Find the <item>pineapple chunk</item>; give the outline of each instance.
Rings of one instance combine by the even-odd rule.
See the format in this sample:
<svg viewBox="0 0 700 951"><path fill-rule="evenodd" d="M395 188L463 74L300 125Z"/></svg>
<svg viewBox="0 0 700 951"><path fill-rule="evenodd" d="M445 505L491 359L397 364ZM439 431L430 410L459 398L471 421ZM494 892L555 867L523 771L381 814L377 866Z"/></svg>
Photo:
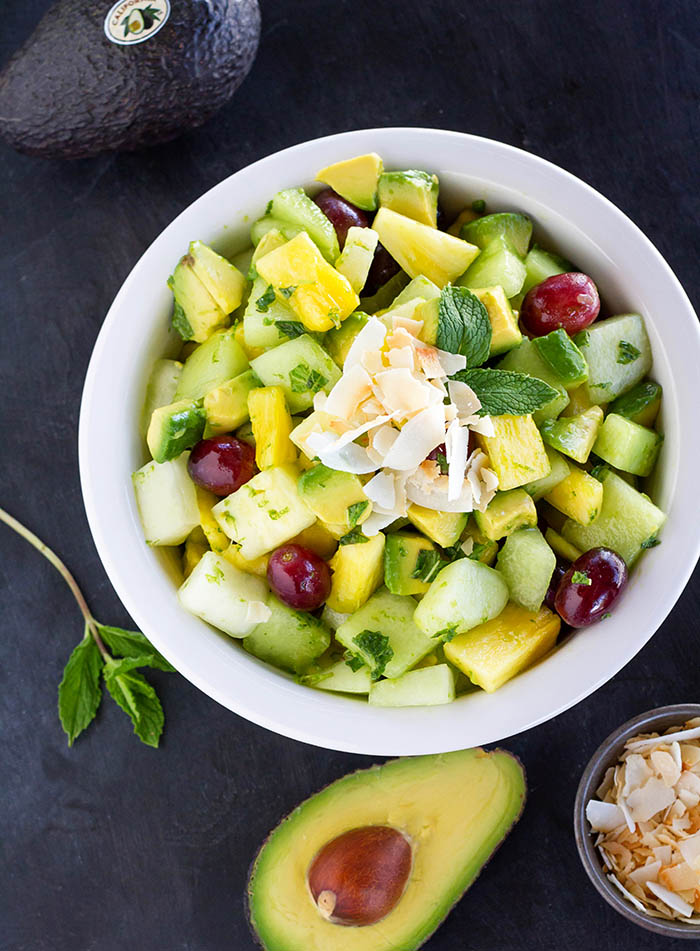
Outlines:
<svg viewBox="0 0 700 951"><path fill-rule="evenodd" d="M569 475L555 486L545 497L546 501L556 509L582 525L588 525L596 519L600 511L603 500L603 487L602 483L579 467L569 464Z"/></svg>
<svg viewBox="0 0 700 951"><path fill-rule="evenodd" d="M278 385L254 389L248 395L248 405L253 435L256 445L256 465L262 470L296 461L296 450L289 437L293 427L291 416L287 407L283 390Z"/></svg>
<svg viewBox="0 0 700 951"><path fill-rule="evenodd" d="M326 413L317 410L312 412L295 427L290 435L290 439L296 447L310 459L313 459L315 452L307 445L306 440L311 433L321 433L331 430L331 417Z"/></svg>
<svg viewBox="0 0 700 951"><path fill-rule="evenodd" d="M346 278L327 262L306 232L300 232L295 238L259 259L256 264L257 273L275 288L276 292L297 315L306 328L313 331L326 331L337 325L354 311L359 303L359 298Z"/></svg>
<svg viewBox="0 0 700 951"><path fill-rule="evenodd" d="M519 345L522 340L522 335L518 326L518 320L505 293L503 287L497 285L492 287L471 289L473 294L484 304L491 324L492 334L490 350L490 356L499 355Z"/></svg>
<svg viewBox="0 0 700 951"><path fill-rule="evenodd" d="M378 234L380 241L411 279L423 274L441 288L461 276L480 252L478 248L461 239L383 207L375 215L372 227Z"/></svg>
<svg viewBox="0 0 700 951"><path fill-rule="evenodd" d="M495 542L506 536L510 535L518 529L526 527L533 527L537 525L537 512L534 501L524 489L521 488L497 493L483 512L475 511L474 517L479 528L488 539Z"/></svg>
<svg viewBox="0 0 700 951"><path fill-rule="evenodd" d="M269 555L265 554L252 559L247 559L242 556L240 552L240 546L233 541L225 550L221 552L222 556L235 567L247 573L255 575L262 578L266 578L269 559Z"/></svg>
<svg viewBox="0 0 700 951"><path fill-rule="evenodd" d="M449 547L455 544L460 538L467 524L468 517L467 513L459 513L443 512L426 508L414 503L409 506L407 514L410 521L416 528L441 547Z"/></svg>
<svg viewBox="0 0 700 951"><path fill-rule="evenodd" d="M498 616L456 637L444 645L445 658L469 677L472 682L487 692L493 692L553 648L560 629L560 617L544 607L535 612L510 602Z"/></svg>
<svg viewBox="0 0 700 951"><path fill-rule="evenodd" d="M338 547L337 539L329 532L328 528L319 521L317 521L290 540L289 544L296 544L309 549L325 560L329 560L334 554Z"/></svg>
<svg viewBox="0 0 700 951"><path fill-rule="evenodd" d="M199 525L190 534L185 542L183 557L183 578L186 579L191 573L198 563L205 552L209 550L209 545L202 529Z"/></svg>
<svg viewBox="0 0 700 951"><path fill-rule="evenodd" d="M503 415L491 417L495 432L494 436L477 435L477 441L489 457L491 467L499 479L499 489L505 490L521 486L546 476L550 471L550 463L546 453L544 443L531 415L520 416Z"/></svg>
<svg viewBox="0 0 700 951"><path fill-rule="evenodd" d="M330 565L333 571L331 590L326 605L333 611L350 614L359 609L383 582L384 570L384 554L385 536L381 532L364 543L341 545L331 560Z"/></svg>
<svg viewBox="0 0 700 951"><path fill-rule="evenodd" d="M209 546L214 552L221 553L229 546L229 540L219 525L212 511L214 505L221 499L213 493L197 485L195 488L197 504L200 520L200 524Z"/></svg>

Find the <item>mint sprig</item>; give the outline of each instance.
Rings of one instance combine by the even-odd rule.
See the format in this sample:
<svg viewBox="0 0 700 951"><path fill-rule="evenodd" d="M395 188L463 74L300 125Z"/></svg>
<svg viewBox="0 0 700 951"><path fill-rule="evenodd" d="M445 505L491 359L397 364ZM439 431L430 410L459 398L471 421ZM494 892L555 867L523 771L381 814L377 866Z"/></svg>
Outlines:
<svg viewBox="0 0 700 951"><path fill-rule="evenodd" d="M557 391L548 384L538 378L512 371L486 368L473 368L457 372L452 378L465 383L474 391L482 404L478 415L528 415L540 409L556 397Z"/></svg>
<svg viewBox="0 0 700 951"><path fill-rule="evenodd" d="M448 285L442 291L439 299L436 344L439 349L466 356L467 367L476 367L485 362L489 356L492 333L491 326L487 311L482 302L467 288Z"/></svg>
<svg viewBox="0 0 700 951"><path fill-rule="evenodd" d="M174 668L150 643L142 633L101 624L93 616L75 579L62 560L33 533L0 507L0 520L22 537L40 552L61 575L73 594L84 618L84 637L69 655L58 690L58 714L70 746L95 718L102 699L101 676L110 695L131 718L135 732L144 743L157 748L162 733L164 717L160 702L154 689L136 668L149 667L173 673Z"/></svg>

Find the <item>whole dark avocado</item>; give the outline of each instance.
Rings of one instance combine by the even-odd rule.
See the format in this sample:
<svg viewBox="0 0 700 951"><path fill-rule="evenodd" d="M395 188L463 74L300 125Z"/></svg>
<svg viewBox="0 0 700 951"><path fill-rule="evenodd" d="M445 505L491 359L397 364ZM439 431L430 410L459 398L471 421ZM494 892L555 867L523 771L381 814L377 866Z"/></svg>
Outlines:
<svg viewBox="0 0 700 951"><path fill-rule="evenodd" d="M142 41L122 46L106 37L105 20L111 6L109 1L61 0L50 8L23 47L12 57L0 74L0 137L20 152L47 157L80 158L112 150L132 150L172 139L187 130L200 126L228 101L248 73L257 51L260 29L260 15L257 0L171 0L169 16L166 7L156 18L160 27ZM153 27L152 6L145 0L138 4L147 10L135 12L133 2L123 4L133 10L121 23L125 36Z"/></svg>

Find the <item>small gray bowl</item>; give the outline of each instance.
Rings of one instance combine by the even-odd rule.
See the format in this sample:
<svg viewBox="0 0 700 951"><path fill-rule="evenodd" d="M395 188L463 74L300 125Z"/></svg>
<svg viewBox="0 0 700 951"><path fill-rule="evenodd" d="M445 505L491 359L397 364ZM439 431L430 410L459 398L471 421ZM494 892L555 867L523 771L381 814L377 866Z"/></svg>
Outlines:
<svg viewBox="0 0 700 951"><path fill-rule="evenodd" d="M655 709L629 720L609 736L596 751L584 771L577 792L574 809L574 829L577 848L586 873L601 896L618 912L630 921L652 932L669 937L700 940L700 926L674 922L652 917L638 910L614 887L605 874L600 856L594 846L594 842L585 813L587 802L596 796L596 790L601 783L606 770L617 762L627 740L640 733L662 733L670 727L681 724L700 715L700 704L678 704Z"/></svg>

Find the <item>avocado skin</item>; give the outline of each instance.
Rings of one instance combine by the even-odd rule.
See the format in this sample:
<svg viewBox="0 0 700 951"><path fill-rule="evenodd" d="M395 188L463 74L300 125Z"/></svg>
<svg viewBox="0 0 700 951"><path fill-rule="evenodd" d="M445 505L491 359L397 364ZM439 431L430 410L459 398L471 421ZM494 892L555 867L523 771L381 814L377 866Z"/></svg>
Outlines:
<svg viewBox="0 0 700 951"><path fill-rule="evenodd" d="M257 51L260 29L258 0L172 0L170 17L160 31L144 42L123 47L106 39L103 26L108 4L93 4L80 0L61 0L48 10L24 46L12 57L0 74L0 137L19 152L46 157L81 158L112 150L132 150L166 141L200 125L228 101L248 73Z"/></svg>

